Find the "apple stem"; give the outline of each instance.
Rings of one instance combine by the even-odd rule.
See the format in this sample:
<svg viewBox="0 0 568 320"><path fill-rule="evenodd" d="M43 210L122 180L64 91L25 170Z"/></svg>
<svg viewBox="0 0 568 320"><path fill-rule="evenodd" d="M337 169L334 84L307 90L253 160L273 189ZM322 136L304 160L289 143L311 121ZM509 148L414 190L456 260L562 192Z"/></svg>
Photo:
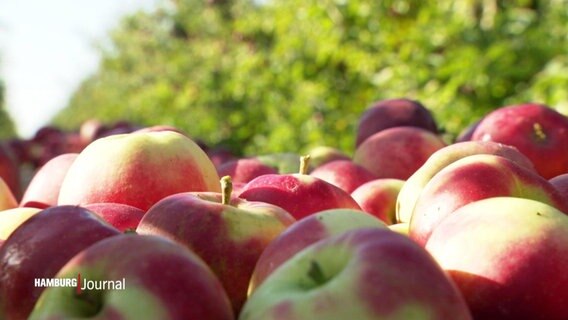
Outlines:
<svg viewBox="0 0 568 320"><path fill-rule="evenodd" d="M230 203L233 186L231 177L227 175L228 176L223 176L220 180L222 192L222 204L227 205L231 204Z"/></svg>
<svg viewBox="0 0 568 320"><path fill-rule="evenodd" d="M307 275L318 285L320 285L326 282L326 278L318 262L315 261L311 261L310 268Z"/></svg>
<svg viewBox="0 0 568 320"><path fill-rule="evenodd" d="M300 159L300 164L299 173L305 175L308 173L309 162L311 157L308 153L307 155L302 156Z"/></svg>

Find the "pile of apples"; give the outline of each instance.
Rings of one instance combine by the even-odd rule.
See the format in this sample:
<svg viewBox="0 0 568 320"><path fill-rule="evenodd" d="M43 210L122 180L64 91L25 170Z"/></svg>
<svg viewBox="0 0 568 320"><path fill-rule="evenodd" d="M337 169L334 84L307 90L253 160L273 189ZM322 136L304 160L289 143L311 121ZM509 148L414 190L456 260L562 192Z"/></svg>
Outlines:
<svg viewBox="0 0 568 320"><path fill-rule="evenodd" d="M20 198L10 182L12 171L0 172L0 259L0 319L238 319L243 320L364 319L568 319L568 118L544 105L533 103L502 107L490 113L449 144L441 138L434 118L421 103L407 99L394 99L375 102L361 115L356 135L356 150L352 156L331 147L317 147L305 156L290 153L238 158L223 149L205 149L178 129L165 126L123 130L100 136L86 125L87 139L75 144L77 152L60 152L38 166ZM124 281L125 288L80 289L81 280ZM77 279L77 286L37 286L37 279Z"/></svg>

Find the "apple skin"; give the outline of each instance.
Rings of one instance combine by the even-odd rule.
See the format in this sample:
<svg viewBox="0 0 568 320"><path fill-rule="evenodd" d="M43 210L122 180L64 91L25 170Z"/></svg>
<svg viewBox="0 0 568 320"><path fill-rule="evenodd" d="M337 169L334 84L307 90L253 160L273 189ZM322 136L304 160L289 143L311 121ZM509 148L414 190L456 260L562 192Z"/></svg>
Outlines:
<svg viewBox="0 0 568 320"><path fill-rule="evenodd" d="M147 212L137 228L137 233L162 236L178 242L193 251L207 263L222 283L237 315L246 299L248 284L255 265L260 255L267 245L296 220L287 212L276 206L259 202L251 202L235 197L231 198L230 205L221 204L221 195L217 193L179 193L165 198L157 203Z"/></svg>
<svg viewBox="0 0 568 320"><path fill-rule="evenodd" d="M409 126L418 127L429 131L435 134L438 133L436 122L428 109L423 106L420 102L403 98L401 99L390 99L375 102L363 113L358 122L356 137L356 147L360 145L368 138L374 134L383 130L394 127Z"/></svg>
<svg viewBox="0 0 568 320"><path fill-rule="evenodd" d="M214 147L216 148L207 149L206 152L207 155L216 168L218 168L225 163L234 160L238 159L238 157L234 155L231 151L226 148L222 147Z"/></svg>
<svg viewBox="0 0 568 320"><path fill-rule="evenodd" d="M550 183L535 172L522 167L503 157L492 155L472 155L452 163L435 175L426 185L416 203L410 224L409 236L419 244L424 246L427 240L437 225L459 208L469 203L491 197L508 196L537 200L552 205L563 211L568 213L568 203Z"/></svg>
<svg viewBox="0 0 568 320"><path fill-rule="evenodd" d="M83 207L98 215L104 220L122 232L135 230L143 217L145 212L135 207L117 203L95 203L86 205Z"/></svg>
<svg viewBox="0 0 568 320"><path fill-rule="evenodd" d="M328 182L340 188L348 193L352 193L359 186L369 181L376 179L375 175L370 172L366 169L350 160L336 160L327 163L316 168L310 173L310 175Z"/></svg>
<svg viewBox="0 0 568 320"><path fill-rule="evenodd" d="M0 211L0 246L13 232L16 229L24 222L30 218L41 210L37 208L13 208L9 209Z"/></svg>
<svg viewBox="0 0 568 320"><path fill-rule="evenodd" d="M96 140L81 152L69 169L61 186L58 202L59 205L82 205L105 202L126 204L147 211L154 203L171 194L193 191L220 191L219 178L214 166L206 155L192 140L181 134L170 131L160 131L114 135Z"/></svg>
<svg viewBox="0 0 568 320"><path fill-rule="evenodd" d="M351 157L346 154L339 149L327 146L318 146L310 149L306 154L310 154L310 161L309 163L311 168L316 168L329 162L337 160L351 160Z"/></svg>
<svg viewBox="0 0 568 320"><path fill-rule="evenodd" d="M557 176L553 178L549 179L549 181L559 192L562 195L568 200L568 173L566 173Z"/></svg>
<svg viewBox="0 0 568 320"><path fill-rule="evenodd" d="M249 286L249 295L271 274L280 266L301 250L316 242L325 238L351 230L368 227L369 228L386 228L385 224L375 217L362 211L350 209L331 209L329 210L321 211L297 221L270 243L263 252L256 265Z"/></svg>
<svg viewBox="0 0 568 320"><path fill-rule="evenodd" d="M239 197L250 201L259 201L273 204L282 208L288 212L298 220L311 214L328 209L343 208L360 210L360 207L350 195L341 189L325 181L311 176L302 174L278 174L274 175L264 175L256 178L247 184L239 195Z"/></svg>
<svg viewBox="0 0 568 320"><path fill-rule="evenodd" d="M317 318L321 320L342 319L472 319L464 300L459 291L430 255L407 237L388 230L373 228L364 228L349 231L320 241L299 252L268 277L249 298L240 315L238 320L254 320L289 319L300 320Z"/></svg>
<svg viewBox="0 0 568 320"><path fill-rule="evenodd" d="M0 210L4 210L11 209L18 207L18 203L15 196L14 195L10 188L4 181L0 176Z"/></svg>
<svg viewBox="0 0 568 320"><path fill-rule="evenodd" d="M27 187L20 203L20 207L33 207L43 209L57 205L61 185L69 168L78 156L78 153L67 153L55 157L47 162L35 173Z"/></svg>
<svg viewBox="0 0 568 320"><path fill-rule="evenodd" d="M440 223L428 241L426 248L453 279L463 294L475 318L491 320L525 319L540 320L568 319L568 309L565 304L568 299L568 274L565 269L568 264L568 216L548 205L534 200L508 197L498 197L478 201L464 206Z"/></svg>
<svg viewBox="0 0 568 320"><path fill-rule="evenodd" d="M0 318L17 320L27 318L44 288L34 286L34 278L52 278L66 262L83 249L103 239L120 234L118 230L108 224L93 213L83 208L75 206L58 206L45 209L31 217L17 228L13 232L0 248Z"/></svg>
<svg viewBox="0 0 568 320"><path fill-rule="evenodd" d="M458 143L460 142L471 141L474 132L478 126L482 119L479 119L466 127L460 132L456 138L455 142Z"/></svg>
<svg viewBox="0 0 568 320"><path fill-rule="evenodd" d="M234 318L229 300L220 283L206 264L194 253L180 245L157 236L121 235L103 240L82 251L69 261L57 274L57 278L76 278L79 273L82 279L115 281L124 279L125 290L82 291L79 295L74 287L57 287L47 288L42 294L29 319L54 319L87 318L95 316L99 319L130 319L134 320L149 319L230 320ZM98 310L89 310L88 302L101 305Z"/></svg>
<svg viewBox="0 0 568 320"><path fill-rule="evenodd" d="M16 155L10 146L4 142L0 142L0 178L2 178L11 191L15 198L19 200L22 192L20 183L20 179L19 164Z"/></svg>
<svg viewBox="0 0 568 320"><path fill-rule="evenodd" d="M407 179L427 161L431 154L446 146L446 145L438 136L431 132L426 130L414 127L396 127L380 131L366 139L356 150L353 158L354 162L362 166L372 173L378 178L393 178L403 180Z"/></svg>
<svg viewBox="0 0 568 320"><path fill-rule="evenodd" d="M376 216L388 225L396 223L396 203L398 195L405 182L404 180L394 179L375 179L363 184L353 191L351 195L356 202L358 203L362 210Z"/></svg>
<svg viewBox="0 0 568 320"><path fill-rule="evenodd" d="M409 236L409 223L406 223L402 222L400 223L396 223L388 226L390 230L406 236Z"/></svg>
<svg viewBox="0 0 568 320"><path fill-rule="evenodd" d="M532 161L538 173L547 179L568 172L568 135L568 118L548 106L534 103L508 106L497 109L485 116L474 132L472 139L477 140L494 141L514 146Z"/></svg>
<svg viewBox="0 0 568 320"><path fill-rule="evenodd" d="M490 154L504 157L512 161L521 166L534 171L534 167L529 159L515 148L510 146L490 141L468 141L449 145L437 151L429 157L425 164L416 171L405 183L399 193L397 200L397 221L409 223L417 200L426 184L430 181L435 174L450 164L458 160L471 155L480 154Z"/></svg>
<svg viewBox="0 0 568 320"><path fill-rule="evenodd" d="M220 177L227 176L231 176L233 183L248 183L253 179L259 176L267 174L274 174L278 173L276 169L264 164L257 159L253 158L243 158L229 161L225 163L218 167L217 172Z"/></svg>

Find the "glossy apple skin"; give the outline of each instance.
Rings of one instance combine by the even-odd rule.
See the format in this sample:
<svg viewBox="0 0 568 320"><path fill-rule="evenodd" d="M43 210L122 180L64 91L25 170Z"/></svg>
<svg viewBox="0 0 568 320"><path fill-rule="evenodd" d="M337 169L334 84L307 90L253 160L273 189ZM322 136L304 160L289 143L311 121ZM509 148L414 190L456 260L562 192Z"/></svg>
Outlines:
<svg viewBox="0 0 568 320"><path fill-rule="evenodd" d="M388 230L364 228L350 231L324 239L302 250L273 273L249 298L239 317L240 320L252 320L291 319L300 320L314 319L314 314L320 320L341 319L471 319L468 309L459 291L430 255L407 237Z"/></svg>
<svg viewBox="0 0 568 320"><path fill-rule="evenodd" d="M313 214L302 219L296 222L287 229L269 244L263 252L256 265L249 286L249 295L271 274L280 266L300 251L312 244L318 241L350 230L362 228L386 228L385 224L375 217L367 213L358 210L348 209L330 209Z"/></svg>
<svg viewBox="0 0 568 320"><path fill-rule="evenodd" d="M517 198L498 197L474 202L461 208L442 222L434 231L427 244L426 248L453 279L462 292L476 319L498 320L528 319L541 320L568 319L568 309L565 304L568 299L568 274L565 269L568 264L568 216L548 205L533 200Z"/></svg>
<svg viewBox="0 0 568 320"><path fill-rule="evenodd" d="M370 172L366 169L350 160L336 160L327 163L316 168L310 173L310 175L328 182L340 188L346 192L349 193L353 192L356 188L363 184L372 180L376 179L375 175Z"/></svg>
<svg viewBox="0 0 568 320"><path fill-rule="evenodd" d="M381 131L371 136L362 143L356 150L353 158L354 162L362 166L372 173L378 178L393 178L403 180L407 179L427 161L431 154L446 146L446 145L438 136L431 132L426 130L414 127L396 127Z"/></svg>
<svg viewBox="0 0 568 320"><path fill-rule="evenodd" d="M362 115L359 120L357 128L356 146L360 145L368 138L374 134L383 130L394 127L407 126L419 127L434 133L438 133L436 122L428 109L423 106L420 102L407 99L390 99L374 102Z"/></svg>
<svg viewBox="0 0 568 320"><path fill-rule="evenodd" d="M549 179L549 181L559 192L562 195L568 200L568 173L566 173L557 176L553 178Z"/></svg>
<svg viewBox="0 0 568 320"><path fill-rule="evenodd" d="M238 159L229 161L221 165L217 170L220 177L227 176L231 176L233 183L247 183L253 179L259 176L267 174L276 174L277 170L274 168L264 164L257 159L251 158L245 158L243 159Z"/></svg>
<svg viewBox="0 0 568 320"><path fill-rule="evenodd" d="M399 193L397 200L397 221L409 223L417 200L426 184L430 181L435 174L450 164L458 160L471 155L482 154L490 154L504 157L512 161L521 166L534 171L534 166L528 158L513 147L490 141L468 141L449 145L437 151L429 157L425 164L416 171L405 183Z"/></svg>
<svg viewBox="0 0 568 320"><path fill-rule="evenodd" d="M170 131L160 131L114 135L96 140L81 152L69 169L60 189L58 204L81 205L109 202L130 205L145 211L160 199L172 194L191 191L220 191L219 178L213 165L207 156L192 140L181 134Z"/></svg>
<svg viewBox="0 0 568 320"><path fill-rule="evenodd" d="M358 203L362 210L376 216L388 225L396 223L396 203L398 195L405 182L404 180L394 179L375 179L363 184L353 191L351 195L356 202Z"/></svg>
<svg viewBox="0 0 568 320"><path fill-rule="evenodd" d="M568 118L548 106L533 103L502 107L486 115L474 132L472 140L490 140L514 146L532 161L538 173L547 179L568 172L568 136Z"/></svg>
<svg viewBox="0 0 568 320"><path fill-rule="evenodd" d="M503 157L492 155L474 155L459 160L449 165L434 176L422 191L415 207L410 224L410 237L421 245L425 245L427 240L438 224L459 208L469 203L492 197L509 196L538 200L556 207L563 211L568 213L568 203L550 183L535 172L522 167Z"/></svg>
<svg viewBox="0 0 568 320"><path fill-rule="evenodd" d="M35 173L27 187L20 203L20 207L31 207L43 209L57 205L61 185L69 168L79 154L75 153L67 153L55 157L47 162Z"/></svg>
<svg viewBox="0 0 568 320"><path fill-rule="evenodd" d="M219 281L204 262L194 253L182 246L161 237L136 235L121 235L101 241L82 251L68 262L57 274L57 278L76 278L79 273L84 280L124 280L126 290L83 291L77 296L76 288L62 287L49 288L44 291L29 319L47 319L89 318L95 314L98 319L128 319L137 320L148 319L229 320L234 319L230 303ZM102 304L99 311L81 310L79 305L88 300Z"/></svg>
<svg viewBox="0 0 568 320"><path fill-rule="evenodd" d="M145 212L135 207L127 205L115 203L94 203L83 206L87 209L100 216L104 220L122 232L133 230L135 231Z"/></svg>
<svg viewBox="0 0 568 320"><path fill-rule="evenodd" d="M137 228L137 233L162 236L173 240L187 247L203 259L211 268L223 285L231 302L236 315L246 300L248 284L255 265L260 255L269 243L295 221L291 215L279 207L265 203L247 201L234 197L229 205L221 205L221 195L216 193L180 193L161 200L148 211Z"/></svg>
<svg viewBox="0 0 568 320"><path fill-rule="evenodd" d="M108 224L93 213L83 208L75 206L58 206L43 210L27 220L15 230L0 248L0 318L13 319L26 319L44 288L34 287L34 278L52 278L65 263L80 251L103 239L120 234L118 230Z"/></svg>
<svg viewBox="0 0 568 320"><path fill-rule="evenodd" d="M251 201L259 201L273 204L282 208L288 212L298 220L311 214L328 209L343 208L360 210L360 208L350 195L341 189L323 180L308 175L298 174L292 174L278 175L266 175L258 177L249 182L240 193L239 197Z"/></svg>

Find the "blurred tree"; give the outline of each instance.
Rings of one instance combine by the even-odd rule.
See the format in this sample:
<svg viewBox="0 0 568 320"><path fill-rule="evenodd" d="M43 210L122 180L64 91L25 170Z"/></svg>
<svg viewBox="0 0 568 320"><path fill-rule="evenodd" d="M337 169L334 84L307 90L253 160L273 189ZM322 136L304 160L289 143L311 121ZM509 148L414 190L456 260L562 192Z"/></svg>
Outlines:
<svg viewBox="0 0 568 320"><path fill-rule="evenodd" d="M103 121L128 120L145 125L161 123L176 126L212 144L225 144L238 153L251 154L301 150L322 143L352 152L355 128L359 115L374 100L399 97L418 99L433 111L441 127L454 134L495 107L532 100L566 110L568 79L568 0L456 0L434 1L404 0L221 0L172 0L153 13L138 13L125 18L120 26L111 33L109 44L102 46L102 63L98 72L84 82L74 95L67 108L56 117L55 124L73 128L88 118L96 117Z"/></svg>
<svg viewBox="0 0 568 320"><path fill-rule="evenodd" d="M11 119L5 109L5 94L4 83L0 78L0 139L15 137L15 130L14 125Z"/></svg>

